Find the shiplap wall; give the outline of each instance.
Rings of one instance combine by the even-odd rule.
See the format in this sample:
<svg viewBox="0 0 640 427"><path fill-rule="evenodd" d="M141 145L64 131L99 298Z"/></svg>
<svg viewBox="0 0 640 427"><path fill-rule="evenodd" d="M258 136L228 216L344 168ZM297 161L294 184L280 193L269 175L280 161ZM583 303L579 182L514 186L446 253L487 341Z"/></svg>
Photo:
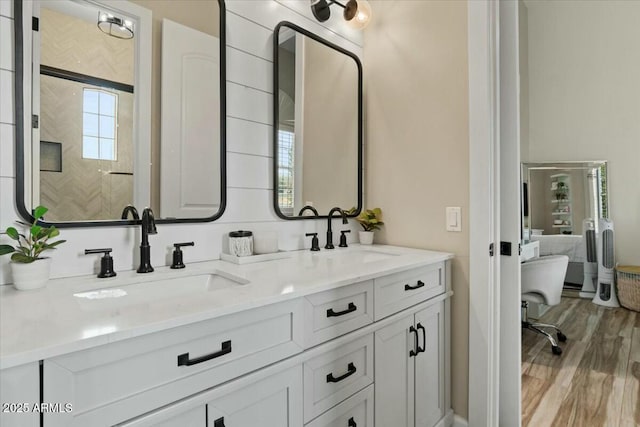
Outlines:
<svg viewBox="0 0 640 427"><path fill-rule="evenodd" d="M337 12L322 26L311 15L308 0L227 0L227 165L228 171L227 208L223 216L214 223L162 225L158 226L158 234L150 237L152 264L158 266L169 264L172 243L193 240L197 246L185 249L185 263L217 259L222 249L224 235L234 229L269 230L278 231L280 248L286 250L308 248L311 244L303 235L307 232L318 232L323 243L326 221L284 221L277 217L272 206L272 90L272 34L277 23L284 20L291 21L362 57L362 34L348 28ZM0 0L0 228L4 229L17 219L15 204L13 66L13 0ZM95 273L98 268L98 257L83 255L84 248L112 247L116 271L136 268L138 263L139 227L65 228L61 233L68 242L53 253L52 277L61 277ZM11 282L7 256L0 258L0 285ZM334 230L342 229L342 224L334 220ZM356 230L356 225L351 221L349 228ZM350 233L349 238L354 239L357 233ZM327 90L331 90L331 82L327 82Z"/></svg>

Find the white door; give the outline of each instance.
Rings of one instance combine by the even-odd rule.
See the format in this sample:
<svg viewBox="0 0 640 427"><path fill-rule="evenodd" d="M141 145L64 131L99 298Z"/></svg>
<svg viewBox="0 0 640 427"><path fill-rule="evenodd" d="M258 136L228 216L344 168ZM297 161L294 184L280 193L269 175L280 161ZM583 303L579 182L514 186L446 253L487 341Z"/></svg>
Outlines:
<svg viewBox="0 0 640 427"><path fill-rule="evenodd" d="M375 418L375 424L379 426L408 427L414 427L414 357L410 356L410 351L415 349L415 333L409 331L413 325L414 316L410 315L375 332Z"/></svg>
<svg viewBox="0 0 640 427"><path fill-rule="evenodd" d="M299 427L303 425L302 408L302 366L297 366L288 370L272 376L230 393L226 393L222 397L207 403L207 422L209 427Z"/></svg>
<svg viewBox="0 0 640 427"><path fill-rule="evenodd" d="M194 218L211 216L218 211L220 203L220 109L219 72L220 68L219 51L219 39L168 20L164 18L162 31L161 124L161 157L160 218Z"/></svg>
<svg viewBox="0 0 640 427"><path fill-rule="evenodd" d="M445 366L444 361L444 302L440 303L418 312L415 316L415 324L418 331L420 345L424 351L420 352L415 358L415 427L433 427L444 415L444 379Z"/></svg>
<svg viewBox="0 0 640 427"><path fill-rule="evenodd" d="M519 247L521 222L520 201L520 139L519 64L518 9L520 3L516 1L499 1L500 13L500 61L499 70L500 80L500 240L511 244L511 256L504 255L500 256L500 363L499 416L501 426L519 427L521 420L521 337L520 308L521 300Z"/></svg>

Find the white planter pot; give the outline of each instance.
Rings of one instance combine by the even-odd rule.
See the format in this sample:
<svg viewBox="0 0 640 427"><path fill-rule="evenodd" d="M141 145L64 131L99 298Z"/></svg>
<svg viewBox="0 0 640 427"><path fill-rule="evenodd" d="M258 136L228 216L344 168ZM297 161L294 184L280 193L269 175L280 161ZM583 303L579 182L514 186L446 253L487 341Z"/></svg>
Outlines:
<svg viewBox="0 0 640 427"><path fill-rule="evenodd" d="M359 240L360 244L365 245L371 245L373 242L374 236L374 232L372 231L359 231Z"/></svg>
<svg viewBox="0 0 640 427"><path fill-rule="evenodd" d="M12 274L14 287L19 290L30 290L39 289L45 286L50 276L51 258L43 258L30 263L18 263L12 262L10 263Z"/></svg>

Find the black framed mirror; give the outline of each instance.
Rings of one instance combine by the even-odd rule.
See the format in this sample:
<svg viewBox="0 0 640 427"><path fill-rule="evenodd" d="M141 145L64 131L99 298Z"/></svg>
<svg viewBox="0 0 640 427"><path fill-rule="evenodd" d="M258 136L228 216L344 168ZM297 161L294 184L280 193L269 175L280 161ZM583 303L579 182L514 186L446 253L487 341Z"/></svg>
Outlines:
<svg viewBox="0 0 640 427"><path fill-rule="evenodd" d="M16 208L25 221L33 221L32 210L41 203L49 208L45 223L61 227L82 227L136 225L139 220L121 219L125 206L152 207L158 223L188 223L214 221L222 215L226 206L226 77L225 0L186 0L179 2L156 0L133 0L115 3L104 0L14 0L15 54ZM56 141L60 159L51 159L49 150L41 150L41 141ZM39 167L55 161L61 166L54 170Z"/></svg>
<svg viewBox="0 0 640 427"><path fill-rule="evenodd" d="M311 206L325 218L331 208L337 206L347 210L355 206L356 211L352 216L358 215L362 208L363 176L363 155L362 64L356 55L290 22L281 22L275 27L274 42L274 148L273 156L274 208L279 217L289 220L316 218L299 214L303 207Z"/></svg>

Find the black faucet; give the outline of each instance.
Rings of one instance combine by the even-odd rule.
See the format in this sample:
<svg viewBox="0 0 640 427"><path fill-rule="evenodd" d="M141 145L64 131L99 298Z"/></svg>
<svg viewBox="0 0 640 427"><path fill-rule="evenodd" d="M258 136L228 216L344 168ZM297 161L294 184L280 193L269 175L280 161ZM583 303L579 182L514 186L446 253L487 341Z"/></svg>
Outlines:
<svg viewBox="0 0 640 427"><path fill-rule="evenodd" d="M148 234L157 234L157 231L153 211L148 207L143 210L141 222L142 234L142 239L140 247L140 265L136 272L141 273L149 273L154 271L154 270L150 262L150 247L148 239Z"/></svg>
<svg viewBox="0 0 640 427"><path fill-rule="evenodd" d="M318 217L319 215L318 211L312 206L310 205L306 205L299 211L298 216L302 216L305 211L308 210L312 211L314 215L314 216Z"/></svg>
<svg viewBox="0 0 640 427"><path fill-rule="evenodd" d="M327 241L324 249L333 249L335 248L332 241L333 237L331 221L334 213L338 211L341 215L343 224L348 224L347 215L345 211L338 207L333 207L330 211L328 215Z"/></svg>
<svg viewBox="0 0 640 427"><path fill-rule="evenodd" d="M139 214L137 210L133 205L129 204L124 208L122 212L121 217L122 220L127 220L128 216L130 212L134 220L138 220L140 219Z"/></svg>

